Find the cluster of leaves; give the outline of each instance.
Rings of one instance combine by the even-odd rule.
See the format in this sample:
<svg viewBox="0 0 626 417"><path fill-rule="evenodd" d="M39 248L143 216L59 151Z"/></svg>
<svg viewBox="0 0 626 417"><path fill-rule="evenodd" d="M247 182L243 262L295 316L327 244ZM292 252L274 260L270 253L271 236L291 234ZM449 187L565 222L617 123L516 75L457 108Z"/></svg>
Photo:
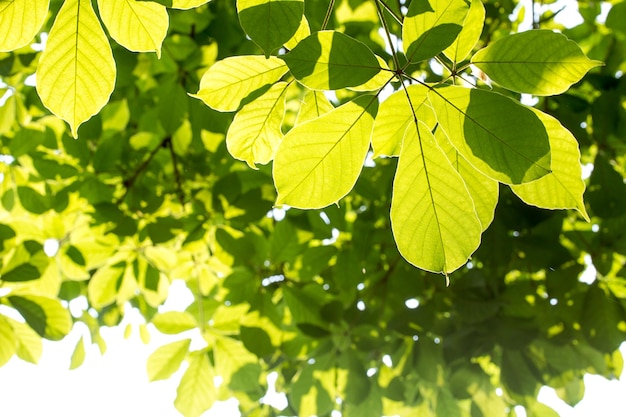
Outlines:
<svg viewBox="0 0 626 417"><path fill-rule="evenodd" d="M623 3L612 7L605 25L597 22L600 6L580 5L584 23L560 35L549 11L536 20L546 29L514 34L517 23L508 19L515 5L509 1L421 0L394 3L382 1L254 1L132 0L98 1L95 11L91 0L0 1L0 28L0 76L5 86L0 119L2 165L0 227L0 364L14 356L36 363L41 353L41 337L57 340L80 321L90 329L90 341L106 349L98 328L117 325L128 308L136 309L162 333L175 335L172 342L156 350L147 363L150 380L168 378L186 361L188 366L180 382L175 406L186 416L200 415L217 400L235 396L244 412L253 415L328 415L335 409L347 416L413 415L500 416L522 403L530 415L551 415L535 398L540 385L551 385L571 405L582 398L584 372L619 376L623 361L617 349L626 336L624 209L623 105L626 93L621 77L626 32ZM174 279L183 279L195 299L185 311L167 312L161 308ZM276 389L287 393L288 407L280 412L258 400L268 391L266 375L277 371ZM587 192L581 175L580 155L594 167ZM591 286L577 279L591 262L599 273ZM520 92L536 96L535 108L519 104ZM81 338L71 364L79 367L85 352ZM455 270L450 287L426 271L448 274ZM205 346L191 350L191 332L199 331ZM69 304L87 299L87 308L70 316ZM574 209L578 212L542 211L521 202L547 209Z"/></svg>

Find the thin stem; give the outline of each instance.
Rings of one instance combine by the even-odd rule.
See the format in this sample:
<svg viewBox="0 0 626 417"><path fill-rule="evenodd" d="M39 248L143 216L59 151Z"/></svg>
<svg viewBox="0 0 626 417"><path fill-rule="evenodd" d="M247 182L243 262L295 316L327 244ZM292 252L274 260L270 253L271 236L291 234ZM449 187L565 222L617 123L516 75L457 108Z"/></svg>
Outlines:
<svg viewBox="0 0 626 417"><path fill-rule="evenodd" d="M160 149L166 145L167 141L171 141L171 138L168 136L162 140L162 142L153 149L148 156L135 170L127 179L123 180L123 184L125 188L125 192L121 197L116 200L118 204L122 202L128 193L130 189L136 181L139 176L146 168L150 163L156 155Z"/></svg>
<svg viewBox="0 0 626 417"><path fill-rule="evenodd" d="M335 0L330 0L329 6L326 13L325 17L320 30L325 30L332 14L333 8L334 10Z"/></svg>
<svg viewBox="0 0 626 417"><path fill-rule="evenodd" d="M382 10L379 3L382 3L378 0L374 0L380 20L388 40L389 44L391 50L394 63L395 70L397 71L401 69L400 65L395 48L393 44L389 28L388 27ZM395 73L400 75L397 72Z"/></svg>
<svg viewBox="0 0 626 417"><path fill-rule="evenodd" d="M403 18L402 16L398 16L393 9L382 0L377 0L377 2L381 4L390 15L400 24L404 23L403 22Z"/></svg>

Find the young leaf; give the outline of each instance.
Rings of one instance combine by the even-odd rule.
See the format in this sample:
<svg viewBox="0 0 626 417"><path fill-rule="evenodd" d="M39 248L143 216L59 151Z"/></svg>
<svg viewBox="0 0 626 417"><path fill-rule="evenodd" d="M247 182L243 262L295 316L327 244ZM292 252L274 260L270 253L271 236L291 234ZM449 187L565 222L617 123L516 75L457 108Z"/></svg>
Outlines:
<svg viewBox="0 0 626 417"><path fill-rule="evenodd" d="M376 97L366 95L349 102L314 120L296 126L286 134L276 154L273 169L274 180L278 193L277 204L287 204L294 207L305 208L320 208L335 203L352 189L361 171L369 146L369 140L377 107Z"/></svg>
<svg viewBox="0 0 626 417"><path fill-rule="evenodd" d="M177 389L177 395L174 404L177 410L181 412L186 417L198 417L213 405L217 398L217 393L213 381L213 376L206 351L198 351L191 354L189 360L189 365L183 376Z"/></svg>
<svg viewBox="0 0 626 417"><path fill-rule="evenodd" d="M342 33L334 31L319 31L304 39L290 52L283 57L292 75L305 86L315 90L332 90L362 85L380 72L381 68L375 54L363 43Z"/></svg>
<svg viewBox="0 0 626 417"><path fill-rule="evenodd" d="M116 73L115 63L108 40L93 9L90 0L67 0L63 4L50 31L47 43L38 66L36 87L43 104L53 113L68 122L73 136L76 137L79 126L99 111L107 102L114 88Z"/></svg>
<svg viewBox="0 0 626 417"><path fill-rule="evenodd" d="M408 127L403 142L397 170L393 186L393 194L391 206L391 221L393 234L400 253L410 263L427 271L449 273L463 265L479 245L482 227L475 210L473 201L463 180L442 151L437 145L429 128L422 122L418 122L418 126L412 125Z"/></svg>
<svg viewBox="0 0 626 417"><path fill-rule="evenodd" d="M154 316L151 323L162 333L167 334L177 334L190 329L196 328L198 324L195 318L188 312L171 311L169 312L159 313Z"/></svg>
<svg viewBox="0 0 626 417"><path fill-rule="evenodd" d="M465 0L413 0L410 4L404 22L402 32L402 38L407 58L410 62L419 62L434 57L452 44L461 31L469 8Z"/></svg>
<svg viewBox="0 0 626 417"><path fill-rule="evenodd" d="M49 6L49 0L14 0L0 2L0 27L2 30L0 33L0 52L6 52L21 48L31 42L40 29L46 18Z"/></svg>
<svg viewBox="0 0 626 417"><path fill-rule="evenodd" d="M603 64L586 57L578 45L561 34L546 30L533 30L507 36L480 50L472 58L471 63L483 71L494 81L506 88L514 91L544 96L563 93L573 84L577 82L592 68Z"/></svg>
<svg viewBox="0 0 626 417"><path fill-rule="evenodd" d="M29 326L27 324L10 319L8 319L14 331L17 343L17 348L16 353L20 359L35 364L37 364L42 353L43 345L41 337Z"/></svg>
<svg viewBox="0 0 626 417"><path fill-rule="evenodd" d="M446 155L448 159L463 179L472 198L477 214L482 226L483 232L490 225L494 217L499 194L499 186L498 182L486 176L477 170L460 155L446 136L442 129L436 129L435 136L437 143Z"/></svg>
<svg viewBox="0 0 626 417"><path fill-rule="evenodd" d="M0 315L0 366L2 366L8 362L12 358L16 351L17 343L13 329L6 318Z"/></svg>
<svg viewBox="0 0 626 417"><path fill-rule="evenodd" d="M100 15L112 38L120 44L131 51L140 52L154 51L160 57L162 43L167 33L169 22L169 18L165 7L153 2L138 2L134 0L98 0L98 7Z"/></svg>
<svg viewBox="0 0 626 417"><path fill-rule="evenodd" d="M427 99L428 88L420 84L415 84L407 87L406 91L402 90L396 92L389 96L381 105L375 120L372 136L372 141L373 157L386 156L399 156L403 137L408 125L414 121L414 117L433 129L437 121L433 112Z"/></svg>
<svg viewBox="0 0 626 417"><path fill-rule="evenodd" d="M83 364L85 357L85 353L84 338L81 336L76 344L75 348L72 354L69 369L71 370L75 369L79 367Z"/></svg>
<svg viewBox="0 0 626 417"><path fill-rule="evenodd" d="M149 356L146 364L149 381L153 381L167 379L175 372L179 369L188 352L191 341L190 339L184 339L167 344L159 347Z"/></svg>
<svg viewBox="0 0 626 417"><path fill-rule="evenodd" d="M281 59L274 57L267 58L260 56L251 55L229 57L214 64L202 77L198 93L192 96L200 99L210 107L216 110L227 112L236 111L242 102L248 95L264 86L272 84L281 78L287 71L287 67Z"/></svg>
<svg viewBox="0 0 626 417"><path fill-rule="evenodd" d="M550 172L550 147L546 129L537 116L529 109L506 97L499 94L482 90L451 86L431 90L428 95L437 115L439 123L454 146L474 167L489 177L507 184L518 184L535 180Z"/></svg>
<svg viewBox="0 0 626 417"><path fill-rule="evenodd" d="M290 40L300 27L304 11L304 0L237 0L237 5L238 15L241 26L249 37L265 52L266 57L269 57L272 52Z"/></svg>
<svg viewBox="0 0 626 417"><path fill-rule="evenodd" d="M318 118L334 109L333 106L323 92L312 90L307 90L297 116L295 124L297 125L310 120Z"/></svg>
<svg viewBox="0 0 626 417"><path fill-rule="evenodd" d="M462 62L470 53L480 38L483 29L485 17L485 9L481 0L471 0L468 12L464 22L463 27L456 40L447 48L442 52L451 60L456 63Z"/></svg>
<svg viewBox="0 0 626 417"><path fill-rule="evenodd" d="M255 163L266 164L273 159L277 148L283 137L281 126L285 109L285 92L289 84L284 82L280 82L275 84L264 94L243 107L235 116L227 132L226 141L228 150L234 158L245 161L252 168L256 168Z"/></svg>
<svg viewBox="0 0 626 417"><path fill-rule="evenodd" d="M513 192L519 196L525 203L543 208L554 209L576 209L589 222L583 200L585 184L582 178L582 170L580 162L580 154L576 138L553 117L537 110L532 109L537 116L545 126L549 136L551 151L551 173L535 181L525 184L511 186Z"/></svg>

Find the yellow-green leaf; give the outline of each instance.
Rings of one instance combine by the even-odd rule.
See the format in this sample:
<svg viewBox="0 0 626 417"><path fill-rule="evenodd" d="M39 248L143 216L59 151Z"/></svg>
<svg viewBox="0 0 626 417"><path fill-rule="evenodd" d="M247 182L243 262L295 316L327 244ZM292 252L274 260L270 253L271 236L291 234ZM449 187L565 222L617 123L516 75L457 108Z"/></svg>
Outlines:
<svg viewBox="0 0 626 417"><path fill-rule="evenodd" d="M77 343L71 357L70 367L70 371L79 367L83 364L85 357L85 351L84 338L81 336L77 342Z"/></svg>
<svg viewBox="0 0 626 417"><path fill-rule="evenodd" d="M517 184L536 180L550 172L550 146L546 129L537 116L528 108L500 94L488 91L454 86L448 86L430 90L428 95L437 115L439 124L456 149L477 169L491 178L507 184Z"/></svg>
<svg viewBox="0 0 626 417"><path fill-rule="evenodd" d="M191 353L189 360L189 365L182 378L177 389L177 395L174 404L177 410L182 413L185 417L198 417L205 411L211 407L217 398L217 393L213 381L213 373L206 352L201 351Z"/></svg>
<svg viewBox="0 0 626 417"><path fill-rule="evenodd" d="M549 136L551 151L551 173L535 181L525 184L511 186L513 192L528 204L547 209L576 209L588 221L590 221L584 205L583 196L585 189L585 184L582 178L582 169L580 161L580 153L577 140L557 119L538 110L532 109L545 126Z"/></svg>
<svg viewBox="0 0 626 417"><path fill-rule="evenodd" d="M227 132L226 141L228 150L234 158L244 161L252 168L256 168L256 163L265 164L272 160L277 149L283 137L281 127L285 111L285 92L289 84L285 82L280 82L273 85L268 91L245 106L236 114Z"/></svg>
<svg viewBox="0 0 626 417"><path fill-rule="evenodd" d="M160 57L162 43L167 33L169 22L168 14L165 6L152 2L142 2L134 0L98 0L98 7L100 15L112 38L127 49L137 52L143 52L154 51Z"/></svg>
<svg viewBox="0 0 626 417"><path fill-rule="evenodd" d="M310 26L308 21L305 15L303 15L299 26L294 35L283 45L289 50L293 49L301 40L307 37L311 34Z"/></svg>
<svg viewBox="0 0 626 417"><path fill-rule="evenodd" d="M587 58L578 45L561 34L548 30L533 30L507 36L502 38L477 52L472 58L472 63L483 71L494 81L508 89L519 92L545 96L563 93L573 84L578 81L592 68L603 64Z"/></svg>
<svg viewBox="0 0 626 417"><path fill-rule="evenodd" d="M0 52L11 51L25 46L32 41L44 22L47 15L49 4L49 0L0 0L0 33Z"/></svg>
<svg viewBox="0 0 626 417"><path fill-rule="evenodd" d="M361 171L369 146L373 119L377 109L377 99L372 96L362 96L341 106L318 118L296 126L286 134L276 154L273 169L274 180L278 193L277 204L284 204L301 208L321 208L337 202L352 189Z"/></svg>
<svg viewBox="0 0 626 417"><path fill-rule="evenodd" d="M323 92L314 90L307 90L297 116L295 125L315 119L333 110L335 108L324 94Z"/></svg>
<svg viewBox="0 0 626 417"><path fill-rule="evenodd" d="M87 290L88 298L91 304L96 308L100 308L105 306L114 302L117 296L118 287L125 271L125 263L121 262L114 265L106 265L99 268L96 271L89 282Z"/></svg>
<svg viewBox="0 0 626 417"><path fill-rule="evenodd" d="M171 5L167 6L169 7L177 9L189 9L198 7L205 4L209 2L211 0L171 0Z"/></svg>
<svg viewBox="0 0 626 417"><path fill-rule="evenodd" d="M188 352L191 341L190 339L183 339L185 340L176 341L159 347L150 355L147 361L147 367L148 379L151 381L167 379L175 372L179 369Z"/></svg>
<svg viewBox="0 0 626 417"><path fill-rule="evenodd" d="M51 112L68 122L73 136L76 137L79 126L99 111L107 102L114 88L116 73L115 63L109 43L89 0L66 0L58 13L49 35L46 48L42 54L37 73L36 89L43 103Z"/></svg>
<svg viewBox="0 0 626 417"><path fill-rule="evenodd" d="M196 320L190 313L186 312L170 311L172 312L159 313L154 316L151 323L161 332L167 334L175 334L198 327L198 324Z"/></svg>
<svg viewBox="0 0 626 417"><path fill-rule="evenodd" d="M224 380L224 384L229 384L233 375L247 364L258 364L258 358L244 347L243 343L227 337L218 337L215 342L214 352L216 371Z"/></svg>
<svg viewBox="0 0 626 417"><path fill-rule="evenodd" d="M12 327L7 320L2 316L0 316L0 366L2 366L8 362L12 358L16 351L17 343L14 331Z"/></svg>
<svg viewBox="0 0 626 417"><path fill-rule="evenodd" d="M389 96L381 105L375 120L372 136L372 141L373 157L388 156L399 156L403 137L408 125L414 122L414 117L433 128L437 121L434 113L427 98L428 88L420 84L414 84L403 90L398 91Z"/></svg>
<svg viewBox="0 0 626 417"><path fill-rule="evenodd" d="M485 17L485 9L481 0L471 0L470 6L461 31L455 41L447 48L442 52L451 60L456 63L463 61L470 53L480 38L483 29Z"/></svg>
<svg viewBox="0 0 626 417"><path fill-rule="evenodd" d="M451 163L463 179L472 198L477 214L482 226L484 232L493 220L496 206L498 202L499 190L499 185L497 181L486 176L476 169L463 158L445 135L442 129L437 129L435 136L437 143L444 152Z"/></svg>
<svg viewBox="0 0 626 417"><path fill-rule="evenodd" d="M229 57L216 63L202 76L198 93L193 95L215 110L228 112L237 110L244 99L253 92L264 86L272 84L281 78L287 71L287 67L281 59L274 57L267 58L257 55Z"/></svg>
<svg viewBox="0 0 626 417"><path fill-rule="evenodd" d="M16 354L23 360L35 364L37 364L42 353L43 345L41 337L28 325L8 318L10 323L13 328L17 342L17 347Z"/></svg>
<svg viewBox="0 0 626 417"><path fill-rule="evenodd" d="M482 228L474 207L474 203L463 180L441 149L437 145L429 127L418 121L418 128L414 125L409 126L404 138L394 183L391 210L392 229L396 243L400 252L405 259L419 268L434 272L450 273L463 265L479 245Z"/></svg>
<svg viewBox="0 0 626 417"><path fill-rule="evenodd" d="M460 33L469 8L468 3L464 0L412 0L403 23L402 38L408 61L419 62L433 57L451 45Z"/></svg>
<svg viewBox="0 0 626 417"><path fill-rule="evenodd" d="M357 86L349 87L348 88L353 91L362 91L360 92L380 90L391 81L391 79L395 77L394 73L390 71L389 67L385 61L380 57L376 56L380 68L379 72L368 81L363 84Z"/></svg>
<svg viewBox="0 0 626 417"><path fill-rule="evenodd" d="M43 337L52 340L59 340L68 334L72 326L72 320L69 311L64 307L58 299L45 296L30 294L20 294L18 295L11 295L8 299L13 307L18 310L30 327Z"/></svg>

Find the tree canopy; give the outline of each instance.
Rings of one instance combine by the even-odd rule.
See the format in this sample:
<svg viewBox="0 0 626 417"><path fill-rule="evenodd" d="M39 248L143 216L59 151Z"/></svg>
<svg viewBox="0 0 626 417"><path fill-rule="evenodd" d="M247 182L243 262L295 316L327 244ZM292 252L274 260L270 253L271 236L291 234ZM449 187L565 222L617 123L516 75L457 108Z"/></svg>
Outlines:
<svg viewBox="0 0 626 417"><path fill-rule="evenodd" d="M35 364L42 353L42 338L59 341L79 322L90 328L90 338L81 339L72 355L72 367L81 366L86 342L107 350L99 329L118 325L130 308L145 317L140 333L150 324L173 340L152 353L146 365L149 380L168 379L185 363L174 404L184 417L199 416L217 400L235 397L246 416L328 416L337 409L343 416L422 415L461 417L515 416L514 406L523 405L529 417L557 415L536 399L540 386L549 385L570 405L584 395L584 373L618 377L624 364L618 348L626 338L626 125L625 47L626 43L626 2L578 2L582 23L568 30L554 19L561 11L532 2L532 30L518 31L526 11L511 0L0 0L0 366L15 355ZM172 281L182 279L195 298L185 311L162 311ZM276 390L287 393L288 407L280 411L258 400L268 391L267 374L277 373ZM205 345L192 347L190 332L199 331ZM81 299L87 308L69 310Z"/></svg>

